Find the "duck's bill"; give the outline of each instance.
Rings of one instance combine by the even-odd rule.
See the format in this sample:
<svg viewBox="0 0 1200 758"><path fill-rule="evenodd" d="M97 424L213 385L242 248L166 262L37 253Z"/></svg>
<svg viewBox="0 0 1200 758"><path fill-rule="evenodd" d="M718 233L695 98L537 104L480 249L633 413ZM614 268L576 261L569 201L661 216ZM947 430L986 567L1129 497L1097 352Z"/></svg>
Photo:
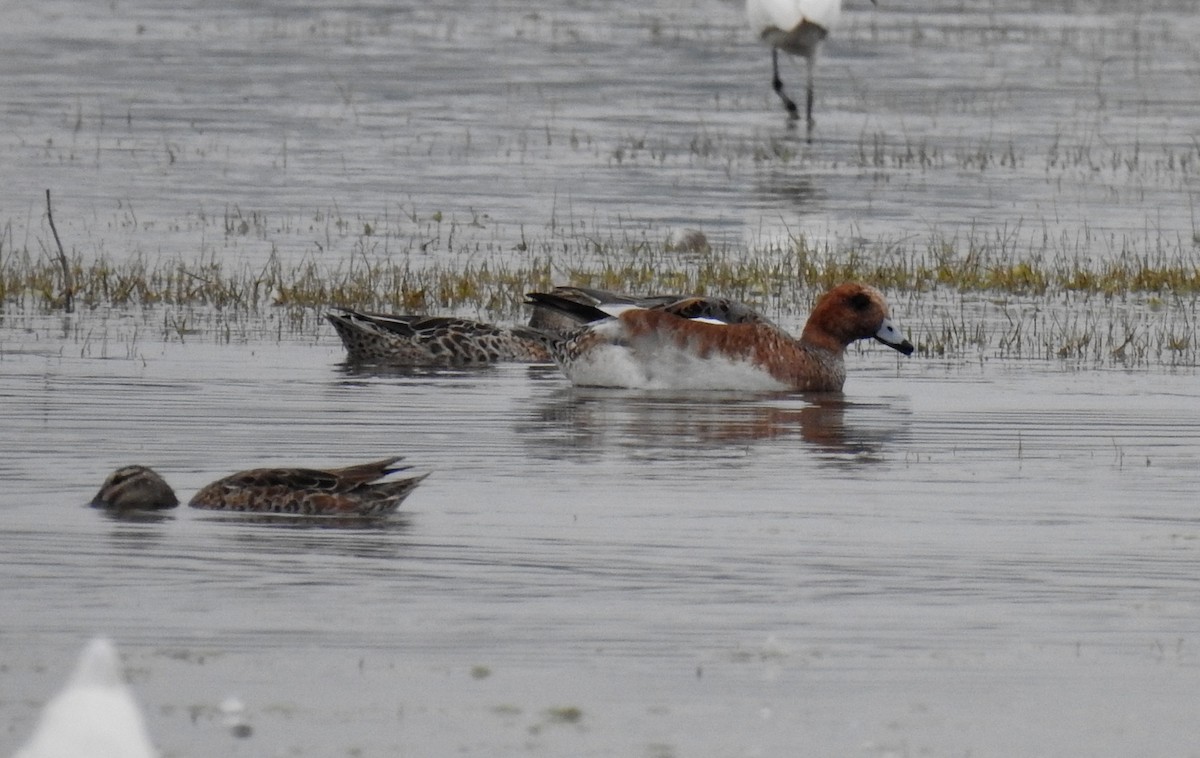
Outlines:
<svg viewBox="0 0 1200 758"><path fill-rule="evenodd" d="M915 348L911 342L894 326L889 319L884 319L879 329L874 335L876 340L898 351L907 356L913 353Z"/></svg>

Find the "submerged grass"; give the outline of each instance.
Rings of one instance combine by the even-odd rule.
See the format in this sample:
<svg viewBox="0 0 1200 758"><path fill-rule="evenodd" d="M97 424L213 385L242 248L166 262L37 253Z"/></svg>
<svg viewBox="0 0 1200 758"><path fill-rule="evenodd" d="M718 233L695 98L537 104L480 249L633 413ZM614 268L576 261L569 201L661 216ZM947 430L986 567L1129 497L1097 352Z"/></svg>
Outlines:
<svg viewBox="0 0 1200 758"><path fill-rule="evenodd" d="M628 236L599 241L592 237L522 243L516 251L484 255L451 250L444 256L391 255L372 259L365 254L330 263L309 260L289 265L273 254L262 266L223 262L208 254L194 260L136 257L119 262L103 254L87 260L77 253L67 260L80 305L130 307L164 304L255 310L273 306L308 308L336 305L415 312L451 310L507 315L515 311L524 292L566 282L622 291L716 293L749 300L771 298L787 312L792 305L804 305L813 291L856 278L892 291L913 292L946 289L962 292L1033 296L1068 292L1121 298L1135 295L1176 296L1200 294L1200 247L1157 240L1152 251L1141 250L1127 240L1108 241L1105 255L1091 256L1046 242L1021 249L1013 233L1001 229L987 236L932 237L924 243L885 240L843 249L811 245L803 236L752 249L694 246L682 250L668 238L658 241ZM61 306L63 271L57 260L24 252L0 255L0 307L46 311Z"/></svg>
<svg viewBox="0 0 1200 758"><path fill-rule="evenodd" d="M887 290L922 354L934 356L985 353L1008 357L1036 357L1093 361L1195 363L1196 303L1200 296L1198 247L1183 240L1092 240L1084 230L1078 242L1027 238L1018 228L921 240L859 241L848 247L817 246L801 236L748 249L698 243L694 232L685 247L669 236L657 240L643 233L604 238L556 233L539 240L523 237L513 250L454 247L452 231L443 249L431 251L426 246L374 256L364 244L355 255L332 262L309 259L289 265L273 254L262 265L223 262L210 253L191 260L134 256L120 262L104 255L67 257L79 310L157 308L207 309L226 314L221 323L269 312L276 323L307 331L330 305L405 313L450 313L489 320L519 320L524 293L566 283L637 293L672 292L719 294L751 302L782 322L806 312L817 293L844 280L863 280ZM0 250L0 313L49 312L62 306L62 267L52 256ZM183 339L197 320L175 315L162 317L164 336ZM957 300L957 311L943 307Z"/></svg>

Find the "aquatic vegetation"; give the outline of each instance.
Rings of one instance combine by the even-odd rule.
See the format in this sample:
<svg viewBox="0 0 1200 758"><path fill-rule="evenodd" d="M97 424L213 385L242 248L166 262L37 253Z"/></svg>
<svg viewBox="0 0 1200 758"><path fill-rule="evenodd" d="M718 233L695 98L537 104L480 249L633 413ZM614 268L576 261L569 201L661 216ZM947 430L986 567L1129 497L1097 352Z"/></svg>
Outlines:
<svg viewBox="0 0 1200 758"><path fill-rule="evenodd" d="M1156 235L1138 239L1094 236L1086 227L1072 238L1054 238L1018 225L927 237L870 240L848 235L844 244L814 244L802 235L745 247L710 240L701 233L625 229L601 236L552 223L538 235L521 228L514 243L497 232L486 242L468 232L484 227L479 214L460 222L435 213L403 220L418 231L400 234L395 219L324 217L329 242L352 243L351 255L329 259L311 256L290 264L274 253L261 264L231 262L205 250L193 258L135 255L118 260L103 253L87 257L75 251L65 258L77 308L84 314L109 309L154 311L164 338L181 340L204 332L227 340L283 332L319 333L321 312L333 305L396 313L433 313L504 322L523 321L523 294L565 283L633 293L674 292L721 295L753 303L776 321L801 320L817 294L845 280L867 281L886 291L922 355L961 355L979 351L1007 357L1182 363L1195 362L1195 307L1200 294L1200 248L1193 240ZM64 267L58 257L12 248L11 238L0 236L0 314L49 313L64 306ZM219 221L230 237L280 235L280 222L234 209Z"/></svg>
<svg viewBox="0 0 1200 758"><path fill-rule="evenodd" d="M575 724L581 721L584 715L582 710L575 706L566 706L547 709L544 713L546 722L552 724Z"/></svg>

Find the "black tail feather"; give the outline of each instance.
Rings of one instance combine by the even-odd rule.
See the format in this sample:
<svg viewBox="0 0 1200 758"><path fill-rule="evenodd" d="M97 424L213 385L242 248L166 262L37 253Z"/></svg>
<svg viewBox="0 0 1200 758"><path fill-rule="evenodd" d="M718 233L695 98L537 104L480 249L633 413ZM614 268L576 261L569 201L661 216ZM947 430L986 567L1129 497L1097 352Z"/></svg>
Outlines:
<svg viewBox="0 0 1200 758"><path fill-rule="evenodd" d="M526 295L525 304L546 308L563 313L578 321L582 324L587 324L613 317L604 311L591 305L574 301L568 298L553 294L533 292Z"/></svg>

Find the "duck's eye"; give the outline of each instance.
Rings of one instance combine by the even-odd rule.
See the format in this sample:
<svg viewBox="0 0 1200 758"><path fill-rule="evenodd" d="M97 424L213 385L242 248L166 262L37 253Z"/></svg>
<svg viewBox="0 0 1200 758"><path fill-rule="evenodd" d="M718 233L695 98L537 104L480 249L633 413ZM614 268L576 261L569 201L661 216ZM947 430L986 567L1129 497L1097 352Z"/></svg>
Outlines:
<svg viewBox="0 0 1200 758"><path fill-rule="evenodd" d="M871 305L871 297L865 293L860 292L852 295L847 299L852 309L859 311L863 311L869 309Z"/></svg>

